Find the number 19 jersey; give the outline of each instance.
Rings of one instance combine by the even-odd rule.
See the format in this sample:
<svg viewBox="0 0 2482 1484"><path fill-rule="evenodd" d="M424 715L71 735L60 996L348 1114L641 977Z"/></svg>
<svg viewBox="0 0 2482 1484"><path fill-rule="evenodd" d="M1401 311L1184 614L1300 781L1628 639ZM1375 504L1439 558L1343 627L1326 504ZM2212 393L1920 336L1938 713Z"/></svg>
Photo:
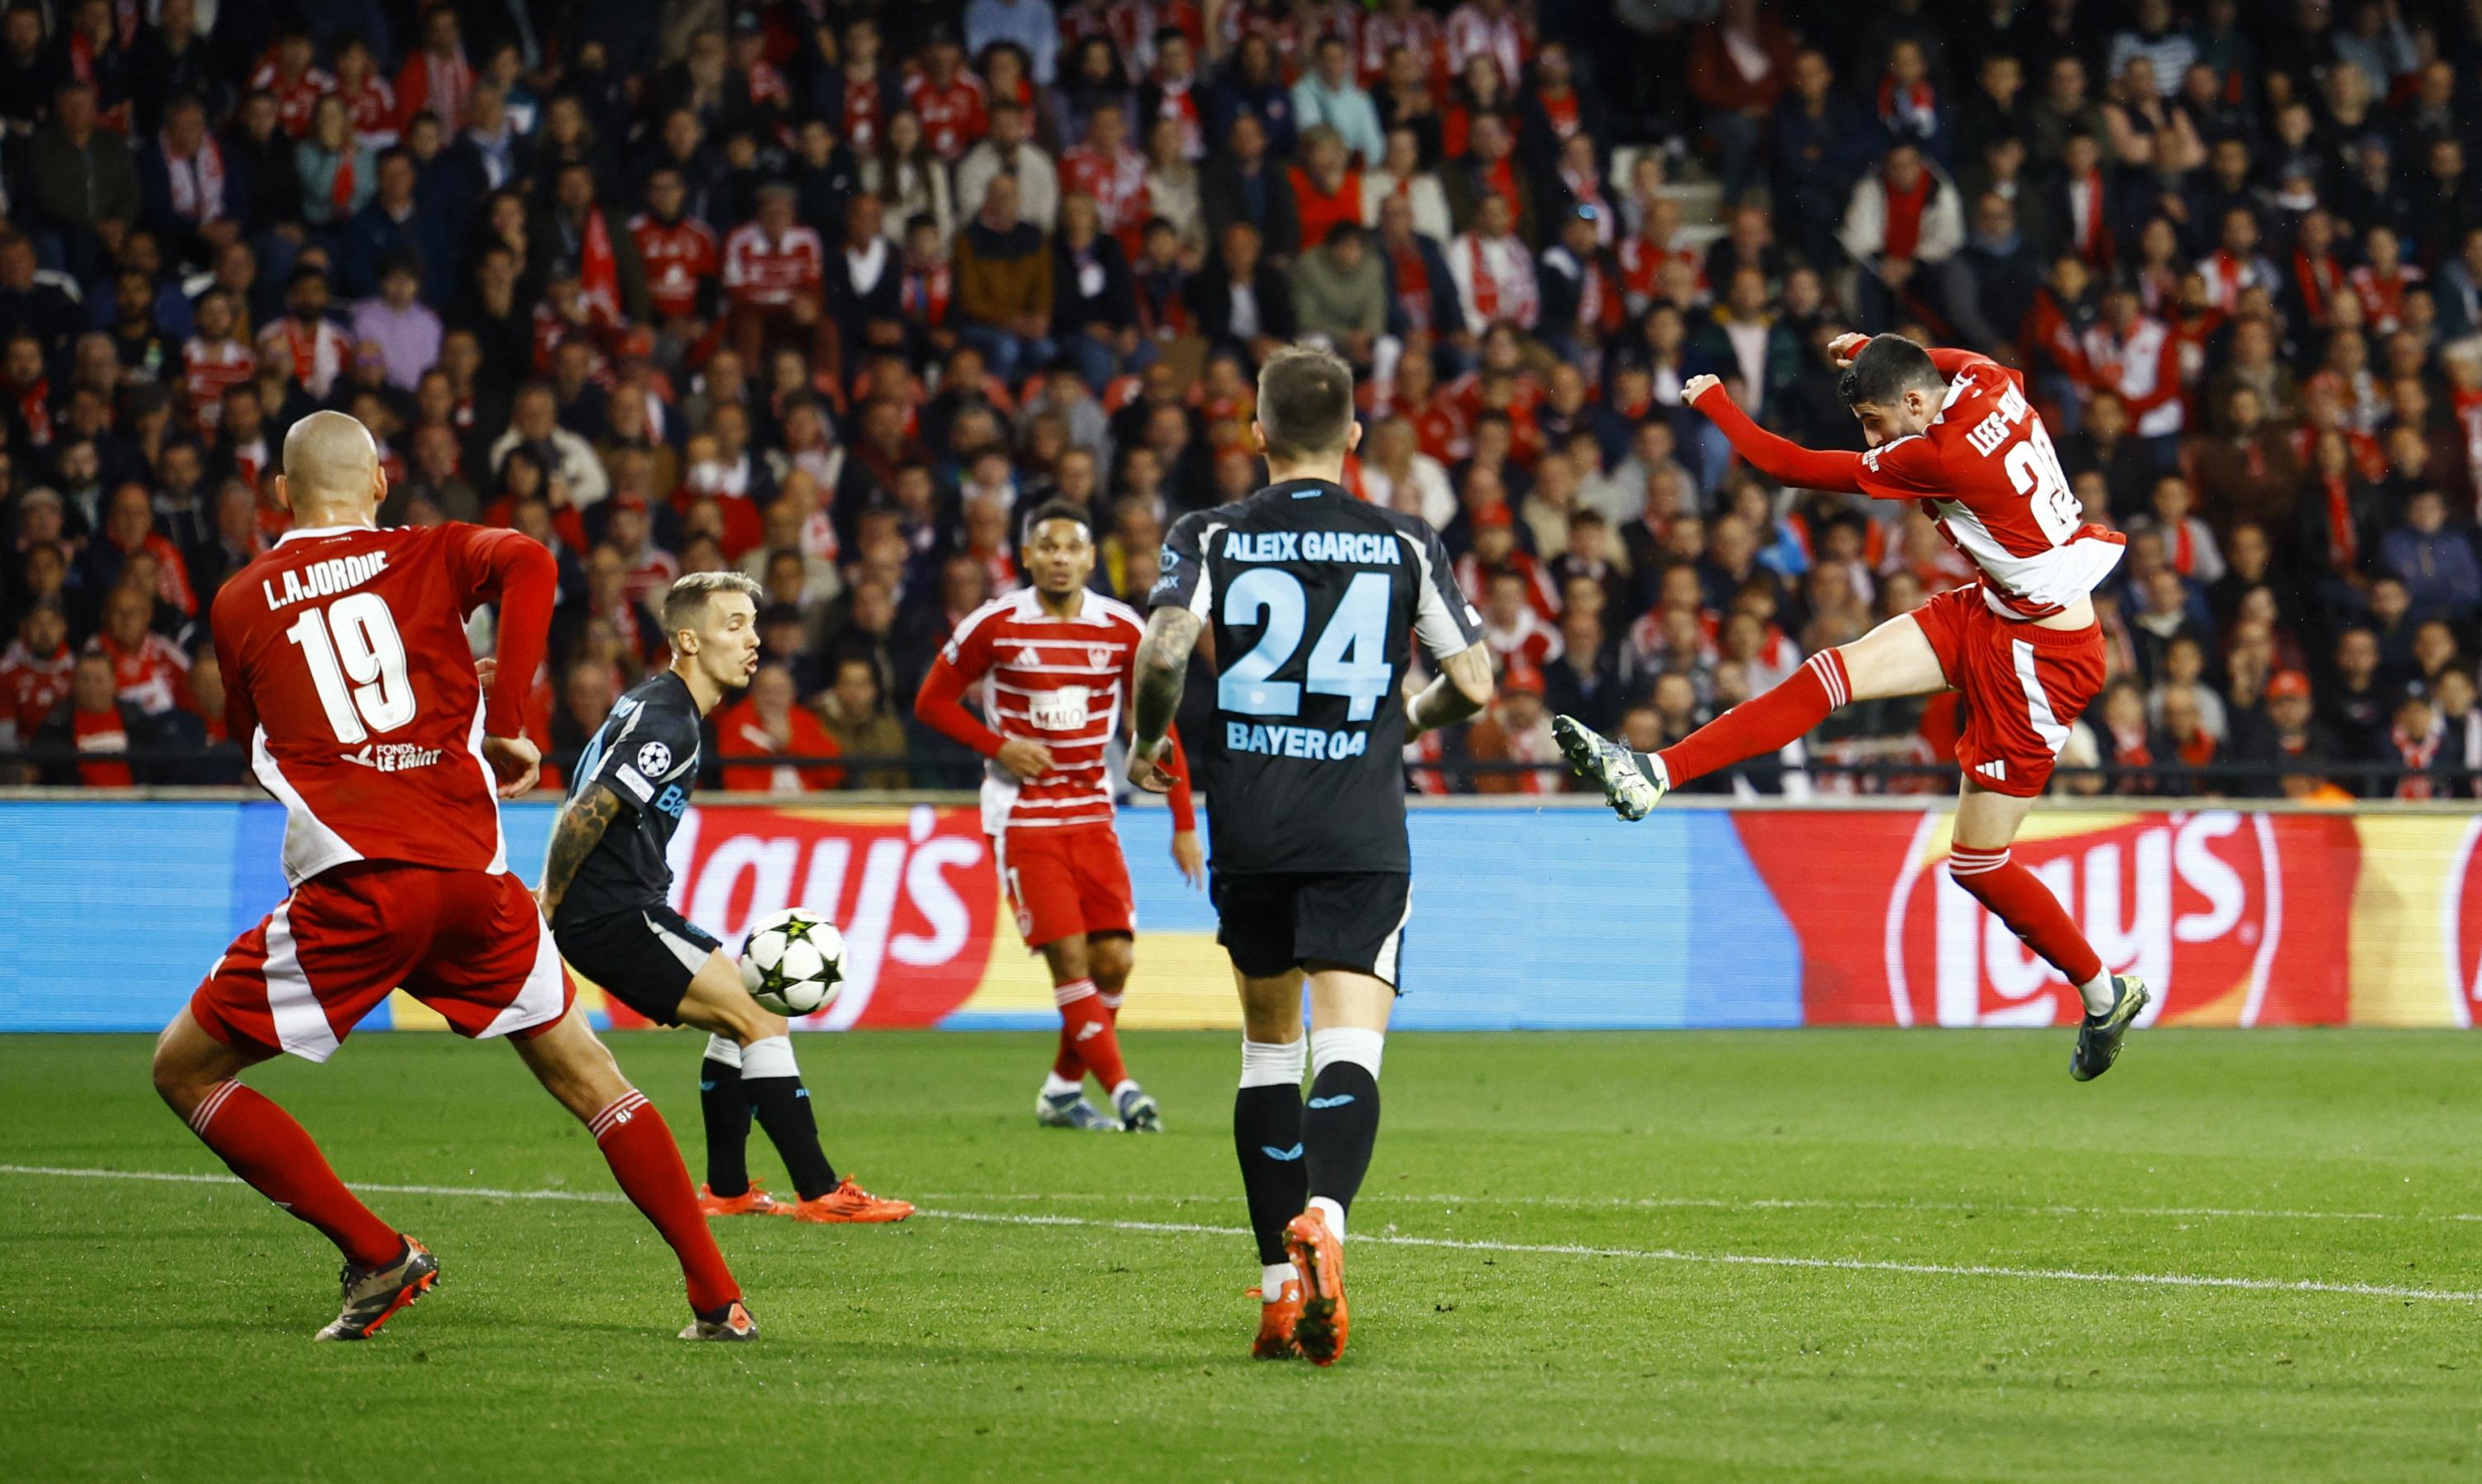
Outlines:
<svg viewBox="0 0 2482 1484"><path fill-rule="evenodd" d="M2125 538L2100 525L2086 522L2039 413L2031 408L2018 376L1982 356L1959 357L1941 411L1924 433L1892 440L1861 455L1858 481L1863 492L1878 498L1925 499L1941 535L1982 570L1984 602L2004 620L2030 621L2057 615L2101 583L2123 556Z"/></svg>
<svg viewBox="0 0 2482 1484"><path fill-rule="evenodd" d="M288 887L345 862L367 860L498 872L507 868L493 777L479 753L487 709L463 622L488 596L514 556L505 543L531 542L519 533L453 523L435 527L382 530L359 527L295 530L223 585L212 607L212 628L225 676L231 735L249 747L253 775L288 811L282 857Z"/></svg>
<svg viewBox="0 0 2482 1484"><path fill-rule="evenodd" d="M1212 625L1218 677L1213 725L1199 769L1207 796L1215 868L1220 874L1409 872L1402 754L1406 722L1401 695L1415 636L1436 660L1461 652L1480 640L1480 618L1461 594L1438 533L1413 517L1360 501L1333 483L1302 479L1273 486L1243 501L1183 517L1168 535L1151 606L1183 606Z"/></svg>

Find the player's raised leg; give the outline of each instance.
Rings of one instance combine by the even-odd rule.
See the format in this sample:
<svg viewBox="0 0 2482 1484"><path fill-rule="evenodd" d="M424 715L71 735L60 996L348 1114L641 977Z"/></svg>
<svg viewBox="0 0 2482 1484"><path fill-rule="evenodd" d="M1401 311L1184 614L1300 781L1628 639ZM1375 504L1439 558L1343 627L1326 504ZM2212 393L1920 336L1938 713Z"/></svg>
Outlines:
<svg viewBox="0 0 2482 1484"><path fill-rule="evenodd" d="M1267 977L1252 977L1235 970L1245 1022L1241 1071L1232 1126L1247 1209L1261 1266L1259 1331L1252 1348L1254 1359L1284 1359L1302 1353L1294 1336L1302 1310L1303 1285L1286 1244L1286 1225L1307 1209L1309 1192L1306 1161L1302 1086L1309 1056L1302 1020L1302 974L1296 968Z"/></svg>
<svg viewBox="0 0 2482 1484"><path fill-rule="evenodd" d="M275 1054L266 1048L230 1047L204 1030L186 1006L162 1032L153 1058L153 1083L160 1097L236 1175L286 1212L318 1230L343 1253L344 1307L337 1319L316 1336L323 1339L365 1339L436 1283L439 1266L425 1248L378 1218L338 1179L312 1137L277 1103L236 1080L244 1070Z"/></svg>
<svg viewBox="0 0 2482 1484"><path fill-rule="evenodd" d="M2042 881L2010 858L2013 839L2034 800L1987 788L1968 776L1962 788L1948 865L1952 878L2077 989L2086 1009L2071 1066L2075 1080L2088 1081L2111 1069L2126 1034L2152 996L2136 977L2109 973L2098 953Z"/></svg>
<svg viewBox="0 0 2482 1484"><path fill-rule="evenodd" d="M1897 615L1851 644L1816 653L1785 681L1728 711L1670 748L1651 754L1624 750L1571 717L1555 717L1554 730L1574 770L1600 785L1609 804L1625 820L1641 819L1666 792L1732 764L1780 750L1816 728L1831 712L1853 702L1932 693L1951 687L1938 655L1911 615Z"/></svg>
<svg viewBox="0 0 2482 1484"><path fill-rule="evenodd" d="M746 1150L729 1147L736 1130L744 1146L752 1115L766 1132L795 1183L798 1202L747 1206L814 1223L880 1223L903 1220L913 1212L910 1203L879 1199L835 1172L823 1149L808 1090L802 1078L785 1019L758 1004L746 990L737 967L719 950L709 949L674 1011L679 1021L712 1033L701 1069L702 1100L712 1098L705 1084L722 1079L729 1052L730 1081L743 1100L739 1115L711 1101L702 1104L723 1118L709 1125L709 1197L701 1203L711 1215L739 1213L717 1179L731 1179L736 1163L743 1200L754 1189L747 1178Z"/></svg>
<svg viewBox="0 0 2482 1484"><path fill-rule="evenodd" d="M757 1333L738 1285L707 1228L677 1148L662 1114L629 1082L582 1017L573 1011L536 1034L512 1040L519 1055L548 1092L588 1127L624 1193L673 1249L682 1268L694 1319L681 1333L681 1338L732 1340L754 1338Z"/></svg>
<svg viewBox="0 0 2482 1484"><path fill-rule="evenodd" d="M1118 1017L1134 961L1133 935L1126 931L1111 930L1087 934L1088 968L1113 1056L1122 1057L1117 1038ZM1124 1056L1120 1079L1106 1079L1098 1070L1098 1080L1111 1091L1114 1109L1125 1130L1145 1132L1162 1132L1162 1120L1157 1103L1125 1070ZM1125 869L1120 873L1125 884Z"/></svg>

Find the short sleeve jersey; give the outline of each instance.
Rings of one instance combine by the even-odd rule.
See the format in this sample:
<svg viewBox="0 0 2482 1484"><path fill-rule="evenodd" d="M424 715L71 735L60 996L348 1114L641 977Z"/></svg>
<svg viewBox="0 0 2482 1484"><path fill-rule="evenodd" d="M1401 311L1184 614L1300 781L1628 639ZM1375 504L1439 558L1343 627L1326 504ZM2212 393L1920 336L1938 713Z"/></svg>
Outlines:
<svg viewBox="0 0 2482 1484"><path fill-rule="evenodd" d="M558 907L554 927L665 902L672 881L666 853L686 808L700 755L701 716L686 683L668 669L636 686L619 700L581 755L569 792L572 801L592 783L600 783L620 799L624 811L583 861Z"/></svg>
<svg viewBox="0 0 2482 1484"><path fill-rule="evenodd" d="M1405 818L1403 686L1416 637L1435 659L1461 652L1480 640L1481 619L1460 592L1437 531L1410 517L1360 501L1335 484L1302 479L1271 487L1241 502L1183 517L1169 534L1150 605L1186 607L1212 625L1218 673L1213 724L1198 770L1206 794L1215 868L1224 873L1408 871L1411 863Z"/></svg>
<svg viewBox="0 0 2482 1484"><path fill-rule="evenodd" d="M223 585L212 607L212 628L226 682L257 719L247 744L254 776L288 811L281 861L290 887L342 863L370 860L497 872L507 869L494 781L480 754L486 701L463 624L485 598L489 545L523 536L461 523L386 530L348 527L294 530Z"/></svg>
<svg viewBox="0 0 2482 1484"><path fill-rule="evenodd" d="M2004 619L2033 620L2055 615L2094 590L2113 570L2125 549L2122 536L2085 521L2040 414L2032 409L2016 375L1985 358L1973 357L1953 373L1941 411L1924 433L1889 441L1862 455L1859 482L1864 492L1876 498L1927 500L1941 535L1983 571L1985 602Z"/></svg>
<svg viewBox="0 0 2482 1484"><path fill-rule="evenodd" d="M1084 590L1079 612L1066 619L1050 616L1031 587L988 602L960 623L942 651L945 660L977 685L985 723L1004 737L1031 739L1043 745L1055 762L1050 772L1023 782L994 762L987 765L982 799L986 830L1108 824L1115 818L1106 752L1120 729L1129 674L1145 626L1132 608L1102 595Z"/></svg>

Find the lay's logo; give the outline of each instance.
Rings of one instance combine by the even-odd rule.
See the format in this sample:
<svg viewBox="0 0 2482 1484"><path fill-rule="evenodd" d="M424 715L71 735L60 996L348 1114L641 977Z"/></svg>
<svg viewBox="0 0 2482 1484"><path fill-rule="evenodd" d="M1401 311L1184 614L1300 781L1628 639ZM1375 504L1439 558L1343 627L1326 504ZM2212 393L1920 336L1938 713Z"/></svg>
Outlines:
<svg viewBox="0 0 2482 1484"><path fill-rule="evenodd" d="M2331 950L2337 926L2350 917L2354 883L2349 820L2212 809L2166 813L2034 815L2011 857L2045 885L2112 970L2141 976L2156 994L2148 1022L2239 1025L2334 1022L2345 1016L2350 966ZM1744 843L1801 941L1805 1021L1928 1026L2041 1026L2072 1023L2082 1010L2073 988L1947 874L1949 813L1848 815L1835 852L1818 850L1815 820L1752 813L1734 820ZM2340 869L2330 837L2340 827L2347 839Z"/></svg>

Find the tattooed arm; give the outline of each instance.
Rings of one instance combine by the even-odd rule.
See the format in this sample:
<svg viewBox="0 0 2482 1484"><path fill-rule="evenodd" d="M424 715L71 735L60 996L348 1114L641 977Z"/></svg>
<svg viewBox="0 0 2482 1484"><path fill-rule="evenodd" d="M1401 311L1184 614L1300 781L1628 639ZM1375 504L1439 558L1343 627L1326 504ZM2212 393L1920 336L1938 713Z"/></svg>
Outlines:
<svg viewBox="0 0 2482 1484"><path fill-rule="evenodd" d="M579 868L623 808L620 797L600 782L589 783L562 812L554 826L547 851L538 899L547 922L554 916Z"/></svg>
<svg viewBox="0 0 2482 1484"><path fill-rule="evenodd" d="M1202 630L1202 620L1187 608L1168 605L1153 610L1134 661L1135 692L1132 708L1134 740L1129 753L1128 777L1135 785L1160 792L1170 783L1156 769L1183 690L1190 656Z"/></svg>
<svg viewBox="0 0 2482 1484"><path fill-rule="evenodd" d="M1407 703L1408 739L1469 719L1489 703L1494 689L1489 647L1479 643L1440 660L1441 672L1425 689L1411 699Z"/></svg>

